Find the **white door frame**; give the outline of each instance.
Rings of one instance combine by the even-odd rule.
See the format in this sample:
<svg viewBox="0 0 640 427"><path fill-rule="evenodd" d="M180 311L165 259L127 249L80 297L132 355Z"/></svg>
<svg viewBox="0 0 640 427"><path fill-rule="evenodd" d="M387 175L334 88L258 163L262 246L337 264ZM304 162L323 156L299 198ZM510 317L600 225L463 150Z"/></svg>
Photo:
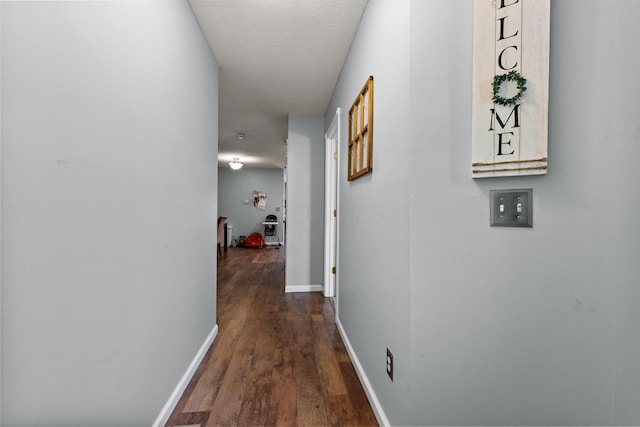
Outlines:
<svg viewBox="0 0 640 427"><path fill-rule="evenodd" d="M283 170L283 179L282 210L281 214L282 218L282 226L281 230L282 234L282 245L286 245L286 232L287 210L287 179L288 177L287 172L288 172L287 167L287 159L285 155L285 164Z"/></svg>
<svg viewBox="0 0 640 427"><path fill-rule="evenodd" d="M2 305L2 270L1 272L2 259L1 248L0 251L0 308ZM2 209L2 183L0 178L0 236L2 236L1 230L2 226L2 219L1 215ZM1 177L2 151L2 140L0 137L0 175ZM1 355L1 346L2 338L1 340L2 322L2 315L0 311L0 355ZM2 122L1 124L2 119L1 102L0 105L0 136L2 133ZM0 52L0 82L1 80L2 58L1 49ZM0 384L2 381L2 371L1 367L2 365L0 356ZM0 420L1 418L2 396L0 391ZM0 0L0 22L2 15L2 3ZM0 87L0 99L2 99L1 94L1 84ZM0 35L0 45L1 43L1 33ZM0 249L1 247L1 239L0 237Z"/></svg>
<svg viewBox="0 0 640 427"><path fill-rule="evenodd" d="M338 213L338 183L339 169L340 125L340 109L338 107L325 136L325 245L324 268L324 283L323 290L325 297L337 297L338 241L338 219L334 212ZM336 316L337 314L337 298L336 300ZM332 273L335 267L336 274Z"/></svg>

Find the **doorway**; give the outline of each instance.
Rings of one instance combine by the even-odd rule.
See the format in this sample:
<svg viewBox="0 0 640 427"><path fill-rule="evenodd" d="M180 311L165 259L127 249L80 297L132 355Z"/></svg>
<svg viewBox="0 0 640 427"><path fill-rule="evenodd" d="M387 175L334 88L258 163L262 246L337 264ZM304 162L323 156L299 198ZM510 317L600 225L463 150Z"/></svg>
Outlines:
<svg viewBox="0 0 640 427"><path fill-rule="evenodd" d="M340 133L340 115L341 111L338 107L325 136L325 246L324 269L324 293L325 297L336 297L336 315L338 314L337 293L338 243L338 189Z"/></svg>

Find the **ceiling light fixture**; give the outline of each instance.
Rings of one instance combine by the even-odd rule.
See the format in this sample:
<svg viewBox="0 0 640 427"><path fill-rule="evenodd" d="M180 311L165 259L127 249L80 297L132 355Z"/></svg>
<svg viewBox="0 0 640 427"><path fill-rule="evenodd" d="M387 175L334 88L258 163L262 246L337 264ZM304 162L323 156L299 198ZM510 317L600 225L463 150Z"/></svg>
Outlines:
<svg viewBox="0 0 640 427"><path fill-rule="evenodd" d="M243 167L243 163L239 162L239 158L234 156L233 161L229 162L230 167L234 170L237 170Z"/></svg>

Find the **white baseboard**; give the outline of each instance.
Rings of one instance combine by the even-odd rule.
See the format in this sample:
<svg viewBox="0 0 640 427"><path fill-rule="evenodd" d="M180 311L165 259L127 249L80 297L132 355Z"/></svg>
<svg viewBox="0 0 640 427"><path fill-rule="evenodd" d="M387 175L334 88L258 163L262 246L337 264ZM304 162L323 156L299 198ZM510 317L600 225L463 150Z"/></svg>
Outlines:
<svg viewBox="0 0 640 427"><path fill-rule="evenodd" d="M218 325L216 324L197 353L181 379L153 424L152 427L164 427L183 394L190 381L216 337L218 332Z"/></svg>
<svg viewBox="0 0 640 427"><path fill-rule="evenodd" d="M339 319L336 319L336 324L338 329L354 367L371 405L378 422L382 426L390 426L389 420L386 416L371 384L351 344Z"/></svg>
<svg viewBox="0 0 640 427"><path fill-rule="evenodd" d="M322 292L323 290L323 286L321 285L286 285L285 288L285 293L304 292Z"/></svg>

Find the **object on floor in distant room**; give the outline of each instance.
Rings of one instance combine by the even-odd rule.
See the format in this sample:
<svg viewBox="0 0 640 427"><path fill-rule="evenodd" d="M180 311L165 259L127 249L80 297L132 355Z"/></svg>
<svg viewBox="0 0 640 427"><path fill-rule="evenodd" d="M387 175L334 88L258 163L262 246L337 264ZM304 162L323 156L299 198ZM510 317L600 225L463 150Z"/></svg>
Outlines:
<svg viewBox="0 0 640 427"><path fill-rule="evenodd" d="M227 246L225 237L225 232L227 217L218 217L217 236L217 247L218 257L221 258L222 256L222 245L224 244L225 253L227 250Z"/></svg>
<svg viewBox="0 0 640 427"><path fill-rule="evenodd" d="M278 219L277 215L269 214L262 223L264 226L264 245L277 245L276 248L279 249L280 243L278 234L277 233ZM268 237L275 238L275 243L271 241L272 242L267 242Z"/></svg>
<svg viewBox="0 0 640 427"><path fill-rule="evenodd" d="M244 245L245 247L260 248L263 246L263 239L262 235L258 232L252 232L247 238Z"/></svg>

